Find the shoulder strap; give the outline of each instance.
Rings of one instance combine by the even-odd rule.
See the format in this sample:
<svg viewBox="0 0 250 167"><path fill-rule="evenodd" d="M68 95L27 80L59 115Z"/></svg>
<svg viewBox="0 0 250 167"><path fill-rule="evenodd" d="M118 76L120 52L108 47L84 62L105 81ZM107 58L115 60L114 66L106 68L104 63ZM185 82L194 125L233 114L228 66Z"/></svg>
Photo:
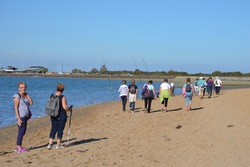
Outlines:
<svg viewBox="0 0 250 167"><path fill-rule="evenodd" d="M21 99L27 106L27 104L26 103L19 93L16 94L18 94L20 99L19 100L19 104Z"/></svg>

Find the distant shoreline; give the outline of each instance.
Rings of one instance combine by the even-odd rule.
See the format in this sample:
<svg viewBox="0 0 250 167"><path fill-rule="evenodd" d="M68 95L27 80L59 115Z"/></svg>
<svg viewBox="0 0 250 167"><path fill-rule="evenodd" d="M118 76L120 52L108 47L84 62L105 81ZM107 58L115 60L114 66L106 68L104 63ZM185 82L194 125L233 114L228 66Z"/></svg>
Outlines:
<svg viewBox="0 0 250 167"><path fill-rule="evenodd" d="M133 76L121 75L117 76L111 75L102 74L96 75L72 74L55 74L51 73L47 74L43 74L23 73L0 73L0 78L1 76L18 77L42 77L46 78L51 77L51 78L55 77L64 78L76 78L97 79L101 79L122 80L127 80L136 79L138 83L138 81L146 82L149 80L151 80L159 82L163 81L164 78L168 78L170 82L170 80L171 80L176 83L176 87L182 87L183 83L187 82L186 81L186 78L190 77L192 82L194 82L196 78L199 78L196 76L175 76L177 77L169 76L143 76L131 75ZM223 89L233 89L246 88L250 88L250 77L221 77L221 78L223 82Z"/></svg>

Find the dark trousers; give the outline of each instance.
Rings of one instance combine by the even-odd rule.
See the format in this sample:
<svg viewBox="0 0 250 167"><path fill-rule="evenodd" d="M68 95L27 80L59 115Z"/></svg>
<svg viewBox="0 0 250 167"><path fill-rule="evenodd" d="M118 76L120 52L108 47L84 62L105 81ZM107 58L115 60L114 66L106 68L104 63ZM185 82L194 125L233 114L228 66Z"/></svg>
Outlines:
<svg viewBox="0 0 250 167"><path fill-rule="evenodd" d="M153 98L149 97L150 98L144 98L144 106L147 110L148 114L150 112L151 106L151 105Z"/></svg>
<svg viewBox="0 0 250 167"><path fill-rule="evenodd" d="M164 105L166 108L168 104L168 98L164 98L161 104L165 104Z"/></svg>
<svg viewBox="0 0 250 167"><path fill-rule="evenodd" d="M20 145L21 147L23 138L24 134L25 135L27 127L27 123L28 119L26 118L21 118L22 122L22 124L20 127L18 124L18 132L17 141L17 145Z"/></svg>
<svg viewBox="0 0 250 167"><path fill-rule="evenodd" d="M122 103L122 107L124 111L126 109L127 97L128 96L121 96Z"/></svg>
<svg viewBox="0 0 250 167"><path fill-rule="evenodd" d="M55 139L55 135L57 134L57 139L62 139L63 135L63 130L64 130L67 119L68 118L63 118L65 119L51 119L51 125L52 127L50 133L50 139Z"/></svg>
<svg viewBox="0 0 250 167"><path fill-rule="evenodd" d="M215 87L215 91L217 95L218 94L220 93L220 87Z"/></svg>
<svg viewBox="0 0 250 167"><path fill-rule="evenodd" d="M205 96L206 90L206 88L204 88L203 91L203 96Z"/></svg>
<svg viewBox="0 0 250 167"><path fill-rule="evenodd" d="M207 87L208 96L211 97L212 96L212 92L213 88L211 87Z"/></svg>

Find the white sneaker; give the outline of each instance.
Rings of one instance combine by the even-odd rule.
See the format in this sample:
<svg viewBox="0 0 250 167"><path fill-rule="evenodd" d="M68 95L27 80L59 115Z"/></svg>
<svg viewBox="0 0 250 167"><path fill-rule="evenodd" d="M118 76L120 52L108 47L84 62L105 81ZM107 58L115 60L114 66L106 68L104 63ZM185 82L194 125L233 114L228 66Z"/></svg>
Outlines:
<svg viewBox="0 0 250 167"><path fill-rule="evenodd" d="M48 144L47 148L50 149L54 148L53 147L53 144Z"/></svg>
<svg viewBox="0 0 250 167"><path fill-rule="evenodd" d="M56 148L57 149L61 149L65 147L63 146L60 144L61 145L57 145Z"/></svg>

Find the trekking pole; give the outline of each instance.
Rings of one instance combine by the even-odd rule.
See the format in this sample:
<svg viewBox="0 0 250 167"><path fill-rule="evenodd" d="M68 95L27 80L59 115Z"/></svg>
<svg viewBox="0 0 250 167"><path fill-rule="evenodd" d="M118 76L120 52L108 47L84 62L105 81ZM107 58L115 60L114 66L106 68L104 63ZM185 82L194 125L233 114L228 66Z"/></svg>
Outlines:
<svg viewBox="0 0 250 167"><path fill-rule="evenodd" d="M72 115L72 109L73 106L72 105L69 107L71 110L70 111L69 122L68 129L68 133L67 144L66 144L68 148L70 134L70 128Z"/></svg>
<svg viewBox="0 0 250 167"><path fill-rule="evenodd" d="M141 85L142 85L142 82L140 74L140 70L138 68L135 60L133 56L133 59L135 64L136 70L138 70L139 77Z"/></svg>
<svg viewBox="0 0 250 167"><path fill-rule="evenodd" d="M115 100L112 87L110 79L110 76L108 75L108 71L106 68L106 73L108 80L110 88L112 94L113 100L114 103L115 101ZM102 54L102 59L105 67L107 67L105 63L105 61L103 56Z"/></svg>

